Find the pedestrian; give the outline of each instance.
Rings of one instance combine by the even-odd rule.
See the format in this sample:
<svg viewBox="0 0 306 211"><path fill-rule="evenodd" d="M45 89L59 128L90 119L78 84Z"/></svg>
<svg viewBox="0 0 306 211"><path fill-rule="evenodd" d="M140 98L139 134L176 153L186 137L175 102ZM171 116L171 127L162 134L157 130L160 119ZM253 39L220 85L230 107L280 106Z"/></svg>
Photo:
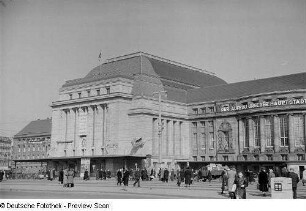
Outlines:
<svg viewBox="0 0 306 211"><path fill-rule="evenodd" d="M51 180L50 174L50 170L48 170L47 173L47 180Z"/></svg>
<svg viewBox="0 0 306 211"><path fill-rule="evenodd" d="M106 179L107 176L106 175L106 170L104 168L102 171L102 176L105 181Z"/></svg>
<svg viewBox="0 0 306 211"><path fill-rule="evenodd" d="M62 168L59 172L59 183L62 184L63 184L63 179L64 173Z"/></svg>
<svg viewBox="0 0 306 211"><path fill-rule="evenodd" d="M259 173L258 178L259 189L263 194L263 196L266 196L266 192L268 192L268 182L269 184L268 174L266 172L265 168L261 168L261 172Z"/></svg>
<svg viewBox="0 0 306 211"><path fill-rule="evenodd" d="M182 181L181 178L181 173L179 169L177 171L177 184L179 188L180 186Z"/></svg>
<svg viewBox="0 0 306 211"><path fill-rule="evenodd" d="M201 181L202 179L202 170L200 168L198 171L198 180Z"/></svg>
<svg viewBox="0 0 306 211"><path fill-rule="evenodd" d="M134 174L135 176L135 181L133 185L135 188L135 186L137 183L139 188L140 186L140 180L141 174L138 168L136 167Z"/></svg>
<svg viewBox="0 0 306 211"><path fill-rule="evenodd" d="M75 173L74 175L74 170L70 168L67 174L67 186L70 187L74 187L74 179Z"/></svg>
<svg viewBox="0 0 306 211"><path fill-rule="evenodd" d="M111 177L111 171L108 169L106 172L106 176L109 180Z"/></svg>
<svg viewBox="0 0 306 211"><path fill-rule="evenodd" d="M161 180L161 168L159 168L158 176L159 180L160 182Z"/></svg>
<svg viewBox="0 0 306 211"><path fill-rule="evenodd" d="M161 181L164 182L164 168L162 168L161 171Z"/></svg>
<svg viewBox="0 0 306 211"><path fill-rule="evenodd" d="M185 187L188 187L186 186L190 187L191 183L192 172L191 171L190 167L188 166L185 171L184 173L185 181Z"/></svg>
<svg viewBox="0 0 306 211"><path fill-rule="evenodd" d="M126 171L124 168L123 173L124 171L123 176L124 190L127 190L125 189L128 185L130 172L127 168Z"/></svg>
<svg viewBox="0 0 306 211"><path fill-rule="evenodd" d="M96 172L96 180L100 179L99 178L99 169L97 167Z"/></svg>
<svg viewBox="0 0 306 211"><path fill-rule="evenodd" d="M242 172L239 172L238 175L235 180L234 183L236 185L236 189L235 196L236 194L236 199L246 199L246 188L248 185L247 179L244 177Z"/></svg>
<svg viewBox="0 0 306 211"><path fill-rule="evenodd" d="M172 169L170 173L170 180L173 181L174 181L175 177L174 169L172 167Z"/></svg>
<svg viewBox="0 0 306 211"><path fill-rule="evenodd" d="M118 169L117 174L117 187L120 183L120 187L122 183L122 173L121 169Z"/></svg>
<svg viewBox="0 0 306 211"><path fill-rule="evenodd" d="M269 173L268 178L269 182L268 185L270 189L271 187L271 178L274 178L275 177L275 173L274 173L273 169L269 169Z"/></svg>
<svg viewBox="0 0 306 211"><path fill-rule="evenodd" d="M292 187L293 195L293 199L297 199L297 185L299 181L299 179L298 174L295 173L293 168L290 168L290 170L288 174L288 177L292 179Z"/></svg>
<svg viewBox="0 0 306 211"><path fill-rule="evenodd" d="M102 167L99 171L99 179L102 180L103 178L103 171Z"/></svg>
<svg viewBox="0 0 306 211"><path fill-rule="evenodd" d="M236 178L236 170L234 166L233 165L230 169L230 171L229 169L227 173L228 177L228 186L229 196L231 199L235 199L236 197L235 190L233 188L234 182Z"/></svg>
<svg viewBox="0 0 306 211"><path fill-rule="evenodd" d="M281 176L284 177L288 177L288 172L289 174L287 167L283 167L281 171Z"/></svg>
<svg viewBox="0 0 306 211"><path fill-rule="evenodd" d="M169 176L169 172L167 168L165 168L164 173L164 182L167 182L168 183Z"/></svg>
<svg viewBox="0 0 306 211"><path fill-rule="evenodd" d="M224 169L221 174L222 184L221 190L222 190L221 194L223 194L225 193L223 192L228 190L228 176L227 169Z"/></svg>
<svg viewBox="0 0 306 211"><path fill-rule="evenodd" d="M86 181L89 180L89 173L87 169L86 169L84 173L83 181L84 180Z"/></svg>
<svg viewBox="0 0 306 211"><path fill-rule="evenodd" d="M212 179L212 175L210 170L208 170L208 176L207 174L208 178L208 180L210 183Z"/></svg>
<svg viewBox="0 0 306 211"><path fill-rule="evenodd" d="M305 186L306 180L306 168L303 172L302 179L303 186Z"/></svg>
<svg viewBox="0 0 306 211"><path fill-rule="evenodd" d="M67 187L68 185L68 169L64 169L63 174L63 187Z"/></svg>
<svg viewBox="0 0 306 211"><path fill-rule="evenodd" d="M0 174L0 182L2 182L4 174L4 173L1 169Z"/></svg>
<svg viewBox="0 0 306 211"><path fill-rule="evenodd" d="M185 178L185 173L184 169L182 169L179 171L180 177L180 181L182 182L186 181L184 180Z"/></svg>
<svg viewBox="0 0 306 211"><path fill-rule="evenodd" d="M155 177L155 172L153 168L151 170L150 177L150 181L152 181Z"/></svg>

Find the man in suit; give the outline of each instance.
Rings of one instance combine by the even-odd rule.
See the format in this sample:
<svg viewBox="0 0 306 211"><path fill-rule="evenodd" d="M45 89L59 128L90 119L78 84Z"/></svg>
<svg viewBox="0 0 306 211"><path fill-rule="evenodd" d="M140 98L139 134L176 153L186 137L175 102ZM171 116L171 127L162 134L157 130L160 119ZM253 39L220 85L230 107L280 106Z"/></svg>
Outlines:
<svg viewBox="0 0 306 211"><path fill-rule="evenodd" d="M288 177L292 179L292 187L293 195L293 199L297 199L297 185L299 181L299 178L297 174L295 173L293 168L290 168L290 170L288 174Z"/></svg>

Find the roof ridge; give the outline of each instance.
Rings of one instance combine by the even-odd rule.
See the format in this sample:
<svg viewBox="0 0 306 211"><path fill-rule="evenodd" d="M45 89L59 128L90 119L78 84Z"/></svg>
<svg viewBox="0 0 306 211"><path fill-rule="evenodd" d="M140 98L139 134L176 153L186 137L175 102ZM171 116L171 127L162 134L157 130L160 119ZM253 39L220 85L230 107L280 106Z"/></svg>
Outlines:
<svg viewBox="0 0 306 211"><path fill-rule="evenodd" d="M207 70L191 66L192 65L187 65L180 62L175 61L158 56L153 55L145 52L140 51L138 52L132 53L120 56L115 57L108 59L103 63L100 65L127 59L140 56L138 57L145 56L154 59L164 62L181 67L207 74L215 76L217 75L213 72L207 71Z"/></svg>
<svg viewBox="0 0 306 211"><path fill-rule="evenodd" d="M298 73L294 73L286 75L277 76L262 78L253 80L249 80L236 82L224 84L212 85L213 86L202 87L202 89L217 87L223 86L227 86L232 85L241 84L249 82L261 81L264 80L273 79L282 78L294 75L302 74L306 74L306 72L300 72ZM198 89L194 89L192 90L196 90Z"/></svg>

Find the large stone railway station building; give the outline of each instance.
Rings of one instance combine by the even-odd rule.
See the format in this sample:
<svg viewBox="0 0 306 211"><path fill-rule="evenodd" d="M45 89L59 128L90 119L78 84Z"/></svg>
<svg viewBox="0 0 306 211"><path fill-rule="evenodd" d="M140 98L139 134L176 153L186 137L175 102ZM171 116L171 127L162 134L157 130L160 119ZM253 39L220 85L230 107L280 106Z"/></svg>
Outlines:
<svg viewBox="0 0 306 211"><path fill-rule="evenodd" d="M216 163L224 165L233 165L242 170L248 170L258 171L260 167L291 166L295 168L297 172L303 170L306 166L305 156L306 116L306 73L301 73L276 77L228 84L213 73L145 53L140 52L110 59L92 70L83 78L68 81L59 89L59 99L52 103L52 119L51 148L49 152L49 167L72 166L81 173L87 169L93 172L98 168L109 169L114 172L121 167L135 168L135 164L141 167L154 168L161 166L171 168L183 167L189 164L193 169L212 163ZM161 106L162 130L160 134L159 120L159 104ZM159 133L161 137L161 147L159 148ZM162 164L159 164L160 151ZM161 104L158 99L160 93Z"/></svg>

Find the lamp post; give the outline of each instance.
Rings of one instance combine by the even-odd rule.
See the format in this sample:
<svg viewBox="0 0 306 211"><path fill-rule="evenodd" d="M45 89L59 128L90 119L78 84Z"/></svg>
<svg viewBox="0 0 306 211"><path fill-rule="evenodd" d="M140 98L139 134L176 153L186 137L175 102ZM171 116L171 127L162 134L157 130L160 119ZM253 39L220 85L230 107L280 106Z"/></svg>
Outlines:
<svg viewBox="0 0 306 211"><path fill-rule="evenodd" d="M161 106L162 101L161 103L161 97L162 93L168 93L165 91L157 91L159 92L154 92L153 95L156 94L158 94L159 104L159 113L158 128L159 144L159 149L158 147L159 155L159 159L158 159L160 167L162 166L162 151L161 153L162 146L161 148L162 144L162 132L163 128L162 121L161 111L162 113Z"/></svg>

